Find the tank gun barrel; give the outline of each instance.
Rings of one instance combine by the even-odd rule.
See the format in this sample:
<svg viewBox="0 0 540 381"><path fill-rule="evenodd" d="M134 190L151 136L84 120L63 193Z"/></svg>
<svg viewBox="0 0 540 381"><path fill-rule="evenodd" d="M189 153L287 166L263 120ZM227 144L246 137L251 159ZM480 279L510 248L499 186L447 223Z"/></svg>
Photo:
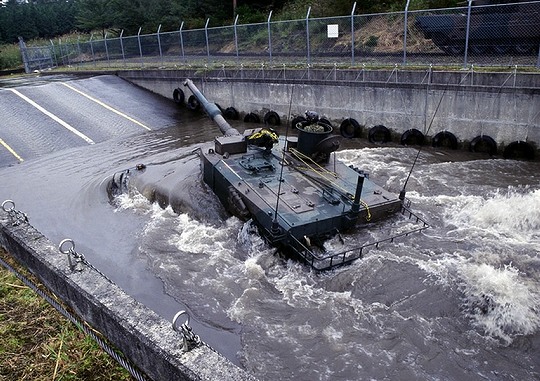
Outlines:
<svg viewBox="0 0 540 381"><path fill-rule="evenodd" d="M224 136L242 135L226 121L216 104L209 101L205 97L190 79L186 79L183 85L188 87L199 102L205 111L208 115L218 126L220 130Z"/></svg>

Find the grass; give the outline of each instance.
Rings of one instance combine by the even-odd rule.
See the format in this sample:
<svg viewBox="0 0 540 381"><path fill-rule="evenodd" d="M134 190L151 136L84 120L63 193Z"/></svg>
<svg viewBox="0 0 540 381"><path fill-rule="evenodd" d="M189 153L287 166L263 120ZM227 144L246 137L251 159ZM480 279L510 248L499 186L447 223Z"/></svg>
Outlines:
<svg viewBox="0 0 540 381"><path fill-rule="evenodd" d="M19 68L23 66L22 60L19 48L17 44L0 44L0 70L13 69Z"/></svg>
<svg viewBox="0 0 540 381"><path fill-rule="evenodd" d="M130 374L99 348L97 344L18 279L10 272L0 265L0 381L39 380L101 381L120 380L133 380ZM18 265L0 247L0 257L28 278L33 278ZM39 284L34 277L33 282Z"/></svg>

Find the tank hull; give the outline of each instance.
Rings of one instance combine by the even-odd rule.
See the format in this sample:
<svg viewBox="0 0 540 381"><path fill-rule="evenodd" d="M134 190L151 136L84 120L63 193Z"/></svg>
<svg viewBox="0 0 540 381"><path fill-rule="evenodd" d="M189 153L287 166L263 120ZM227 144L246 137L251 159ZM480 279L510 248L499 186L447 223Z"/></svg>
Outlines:
<svg viewBox="0 0 540 381"><path fill-rule="evenodd" d="M288 246L297 240L301 242L321 242L333 235L353 229L355 225L381 220L399 211L402 203L398 196L385 190L354 169L347 166L338 160L330 159L328 163L314 165L295 156L293 151L288 151L285 146L285 139L281 137L277 148L269 152L258 147L248 148L246 152L238 155L221 155L211 146L201 153L204 181L220 199L223 205L232 213L241 218L252 218L265 238L274 246ZM363 177L358 211L352 210L359 177Z"/></svg>
<svg viewBox="0 0 540 381"><path fill-rule="evenodd" d="M299 123L293 136L278 137L274 130L266 128L250 129L240 133L226 122L217 109L200 92L189 79L184 83L189 87L210 116L218 125L223 135L198 150L203 181L219 199L227 211L243 220L252 220L268 243L308 263L316 270L324 270L348 263L361 257L364 249L398 237L390 235L378 241L356 244L339 252L325 250L325 240L357 228L369 228L369 224L407 211L415 226L397 235L402 236L428 227L426 223L403 207L404 190L398 195L389 192L371 181L365 171L346 165L337 159L335 153L339 146L339 138L328 123L319 122L317 113L311 111L312 121ZM110 197L130 191L132 186L152 201L175 208L187 204L185 186L187 173L184 168L177 166L173 159L147 166L142 164L114 175L108 187Z"/></svg>

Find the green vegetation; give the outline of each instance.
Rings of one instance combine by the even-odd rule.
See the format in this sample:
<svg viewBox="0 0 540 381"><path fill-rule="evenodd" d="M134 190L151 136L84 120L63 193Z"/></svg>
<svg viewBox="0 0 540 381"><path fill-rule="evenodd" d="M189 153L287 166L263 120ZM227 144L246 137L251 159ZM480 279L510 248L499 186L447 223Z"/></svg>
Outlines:
<svg viewBox="0 0 540 381"><path fill-rule="evenodd" d="M136 35L140 28L143 33L155 33L161 25L161 32L177 31L183 21L185 30L204 27L206 20L210 19L210 26L232 25L237 14L240 24L258 23L266 21L271 10L273 21L302 19L306 17L307 8L311 6L311 18L342 16L350 15L354 0L335 0L330 2L321 0L244 0L233 10L233 2L217 0L39 0L8 0L0 4L0 70L18 68L22 63L15 46L20 36L30 45L39 45L31 41L42 41L41 45L50 44L49 39L54 39L68 35L80 37L87 41L91 33L99 33L103 38L106 34L110 37L118 36L122 30L125 36ZM381 1L357 0L356 14L361 14L394 11L403 11L406 0L387 0ZM450 7L458 5L458 0L411 0L409 9L421 9Z"/></svg>
<svg viewBox="0 0 540 381"><path fill-rule="evenodd" d="M61 38L62 43L88 40L91 34L99 34L102 39L106 34L109 38L118 37L123 30L125 36L136 35L141 27L142 34L155 33L160 26L162 32L176 31L184 21L184 29L202 28L206 24L206 20L210 18L210 26L232 25L237 14L241 25L265 22L272 10L272 20L297 20L305 18L307 9L311 7L311 18L349 15L355 0L243 0L235 10L232 2L224 2L220 0L38 0L8 0L0 4L0 70L13 69L22 67L22 61L17 48L18 37L22 37L28 46L49 45L51 39ZM395 11L403 11L405 0L393 0L377 1L357 0L356 14L360 14ZM411 0L409 9L420 9L449 7L458 5L458 0ZM367 47L371 49L376 41L370 41ZM285 45L279 49L288 49Z"/></svg>
<svg viewBox="0 0 540 381"><path fill-rule="evenodd" d="M26 41L38 38L49 39L70 33L108 32L114 34L124 29L125 35L134 35L142 28L143 33L155 32L161 24L163 32L177 30L183 21L186 29L202 27L209 18L212 26L232 25L237 14L241 24L264 22L272 10L274 20L291 20L305 17L307 9L311 7L311 17L328 17L349 15L355 0L335 0L330 2L321 0L243 0L235 10L232 2L217 0L92 0L31 0L27 1L7 0L0 8L0 43L17 43L19 35ZM366 0L358 0L356 14L393 11L402 11L405 5L405 0L370 1ZM411 0L410 9L422 9L455 6L458 0Z"/></svg>
<svg viewBox="0 0 540 381"><path fill-rule="evenodd" d="M0 70L10 69L17 68L22 66L22 61L19 48L17 44L0 44Z"/></svg>
<svg viewBox="0 0 540 381"><path fill-rule="evenodd" d="M30 289L22 283L10 272L0 265L0 380L6 381L31 380L54 380L89 381L132 380L131 376L111 358L99 348L97 344ZM0 249L0 257L21 272L25 272L11 260L7 254Z"/></svg>

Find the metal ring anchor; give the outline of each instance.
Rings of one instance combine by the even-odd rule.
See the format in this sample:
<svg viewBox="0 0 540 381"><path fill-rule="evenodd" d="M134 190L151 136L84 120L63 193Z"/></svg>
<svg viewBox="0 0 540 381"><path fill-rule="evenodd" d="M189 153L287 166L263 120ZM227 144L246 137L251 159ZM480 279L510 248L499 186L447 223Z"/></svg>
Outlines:
<svg viewBox="0 0 540 381"><path fill-rule="evenodd" d="M58 247L59 251L64 254L70 254L75 248L75 244L73 240L68 238L61 241ZM70 243L72 245L67 250L63 249L63 247L66 243Z"/></svg>
<svg viewBox="0 0 540 381"><path fill-rule="evenodd" d="M15 202L11 200L5 200L2 204L2 209L7 213L11 220L12 226L17 226L21 224L22 223L28 222L28 218L26 214L22 212L15 209Z"/></svg>
<svg viewBox="0 0 540 381"><path fill-rule="evenodd" d="M69 266L71 271L74 272L76 271L79 272L83 271L83 267L84 257L82 254L78 254L75 250L75 244L73 240L68 238L61 241L58 247L60 252L67 255L68 259ZM73 256L76 259L74 264L72 260Z"/></svg>
<svg viewBox="0 0 540 381"><path fill-rule="evenodd" d="M9 200L5 200L2 204L2 207L5 212L11 212L15 210L15 205L14 201L7 199ZM6 205L9 205L10 203L11 207L6 207Z"/></svg>
<svg viewBox="0 0 540 381"><path fill-rule="evenodd" d="M173 329L174 330L178 332L182 332L181 330L181 326L179 327L176 325L177 321L182 315L186 315L186 321L181 325L185 324L189 326L190 318L189 314L184 310L180 310L182 311L177 312L174 317L172 321Z"/></svg>
<svg viewBox="0 0 540 381"><path fill-rule="evenodd" d="M186 311L182 310L177 313L174 317L172 323L174 330L182 334L182 351L187 352L199 346L202 342L199 336L193 333L192 329L189 325L190 317ZM186 321L179 326L177 325L177 321L182 315L186 315Z"/></svg>

